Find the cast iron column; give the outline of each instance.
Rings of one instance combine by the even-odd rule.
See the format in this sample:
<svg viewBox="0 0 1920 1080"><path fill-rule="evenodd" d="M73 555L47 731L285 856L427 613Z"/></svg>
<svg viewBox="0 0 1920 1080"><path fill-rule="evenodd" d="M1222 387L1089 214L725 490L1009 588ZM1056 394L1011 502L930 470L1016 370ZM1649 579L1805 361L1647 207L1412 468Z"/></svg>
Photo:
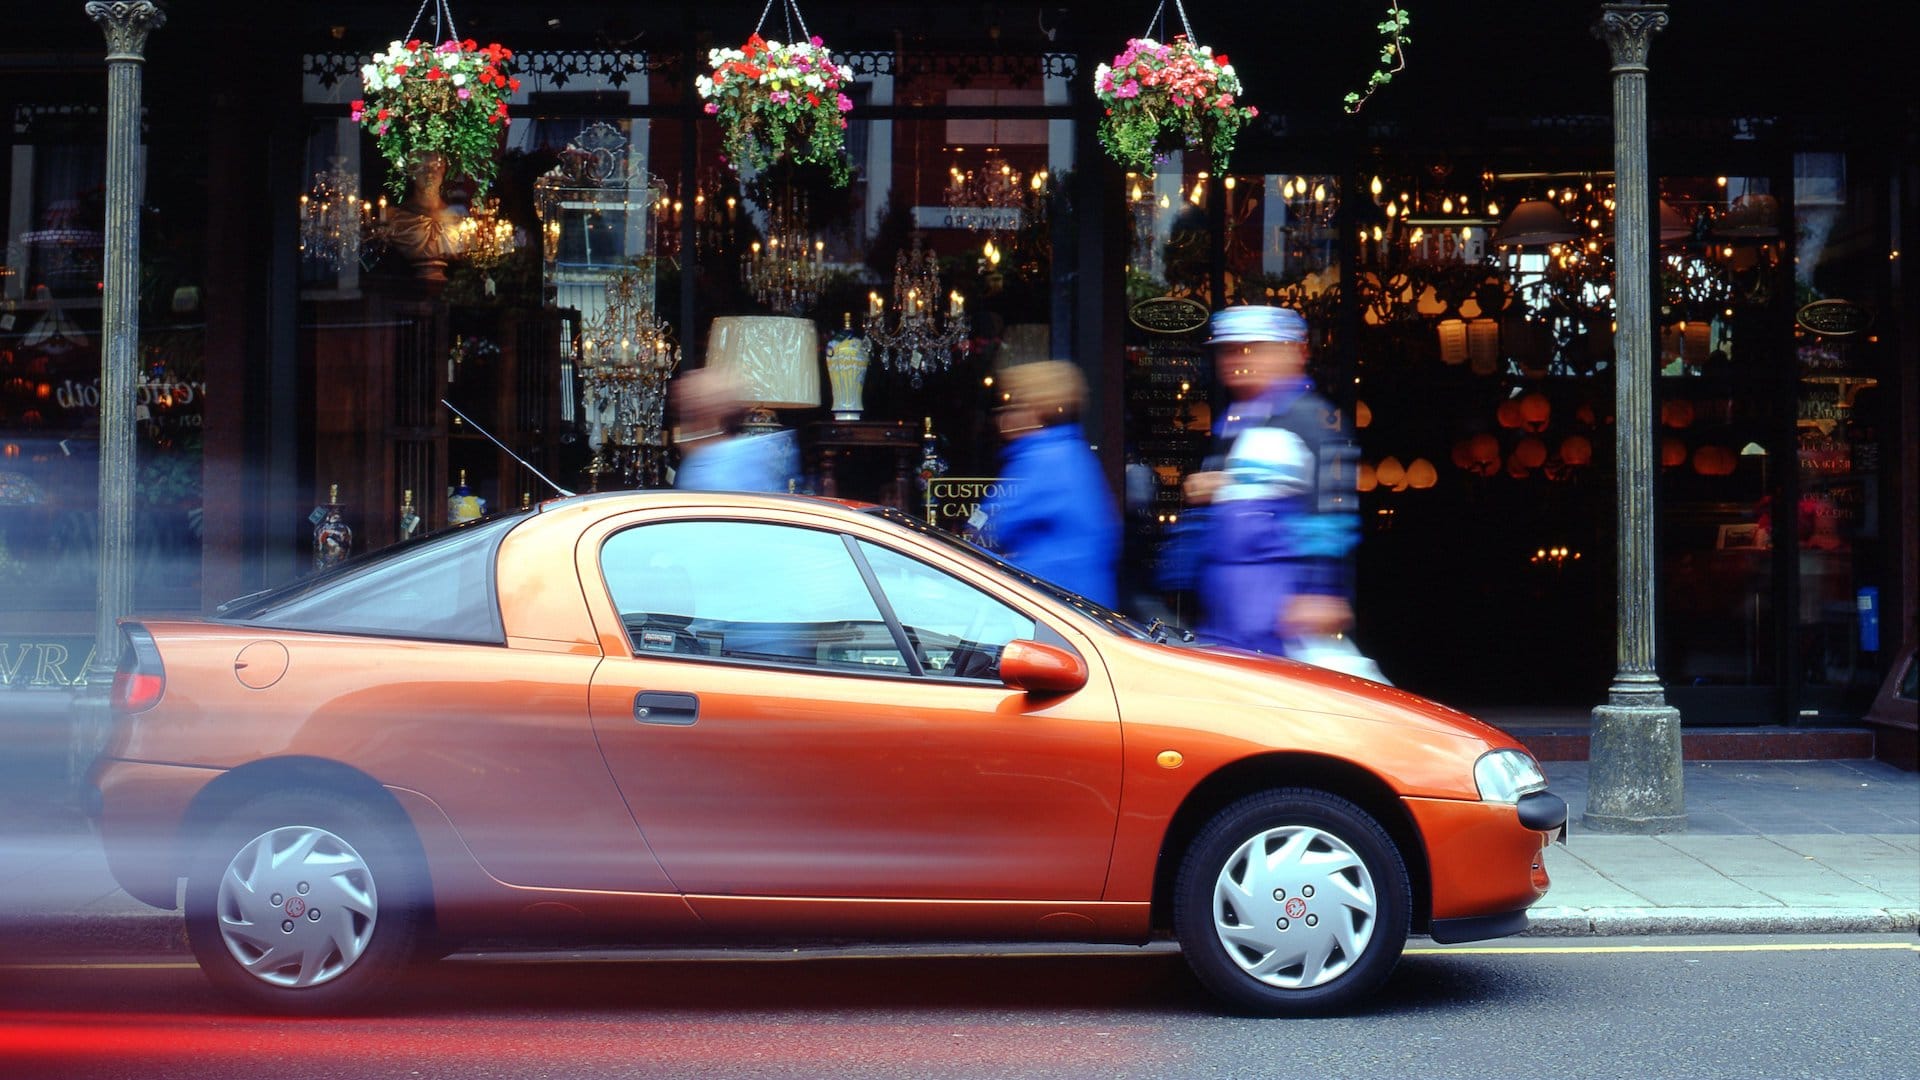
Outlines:
<svg viewBox="0 0 1920 1080"><path fill-rule="evenodd" d="M138 371L138 324L139 216L144 184L139 151L142 121L141 68L148 31L163 24L166 16L149 0L95 0L86 4L87 15L101 26L107 41L108 95L100 408L98 588L94 650L76 706L68 763L69 779L77 784L106 736L107 698L118 659L117 619L132 607L133 485L135 470L135 402Z"/></svg>
<svg viewBox="0 0 1920 1080"><path fill-rule="evenodd" d="M1618 563L1617 668L1606 703L1593 710L1588 801L1582 823L1594 831L1644 833L1679 831L1685 828L1679 712L1667 704L1655 665L1655 569L1652 380L1652 197L1648 165L1645 78L1651 36L1667 24L1667 5L1659 3L1605 3L1593 32L1606 40L1612 57L1616 186L1615 194L1617 331L1614 364L1617 434Z"/></svg>

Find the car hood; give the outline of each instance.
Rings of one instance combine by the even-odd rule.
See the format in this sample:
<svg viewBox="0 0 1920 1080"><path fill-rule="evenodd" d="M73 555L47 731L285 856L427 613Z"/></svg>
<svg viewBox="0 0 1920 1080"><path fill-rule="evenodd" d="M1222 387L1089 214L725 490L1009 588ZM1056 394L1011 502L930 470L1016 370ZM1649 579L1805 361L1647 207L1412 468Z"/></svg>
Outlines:
<svg viewBox="0 0 1920 1080"><path fill-rule="evenodd" d="M1464 712L1396 687L1287 659L1220 646L1188 647L1183 654L1202 659L1214 676L1204 687L1222 700L1276 705L1274 679L1283 679L1302 699L1286 702L1284 707L1328 712L1368 720L1406 723L1443 733L1463 736L1502 746L1519 746L1507 733Z"/></svg>
<svg viewBox="0 0 1920 1080"><path fill-rule="evenodd" d="M1314 754L1350 761L1393 781L1402 793L1473 799L1472 764L1482 754L1494 748L1526 749L1507 733L1457 710L1394 687L1284 659L1230 649L1129 641L1118 644L1126 655L1109 664L1124 723L1145 738L1174 740L1171 744L1208 746L1207 757L1218 762L1269 751Z"/></svg>

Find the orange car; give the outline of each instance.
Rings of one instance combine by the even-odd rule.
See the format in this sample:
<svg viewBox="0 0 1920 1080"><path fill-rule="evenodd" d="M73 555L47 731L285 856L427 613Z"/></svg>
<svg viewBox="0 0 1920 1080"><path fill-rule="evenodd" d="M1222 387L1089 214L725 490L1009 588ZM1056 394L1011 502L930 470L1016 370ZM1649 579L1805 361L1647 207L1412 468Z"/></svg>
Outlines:
<svg viewBox="0 0 1920 1080"><path fill-rule="evenodd" d="M576 496L387 549L194 620L125 622L113 736L93 769L97 822L113 872L131 896L168 909L182 896L193 951L215 985L260 1008L329 1012L387 989L409 964L477 937L607 934L658 942L809 938L1142 942L1171 931L1203 983L1236 1009L1273 1016L1345 1008L1381 985L1413 932L1447 943L1516 933L1547 886L1541 854L1567 816L1531 757L1503 732L1403 691L1291 662L1182 643L1051 587L896 512L796 497L656 492Z"/></svg>

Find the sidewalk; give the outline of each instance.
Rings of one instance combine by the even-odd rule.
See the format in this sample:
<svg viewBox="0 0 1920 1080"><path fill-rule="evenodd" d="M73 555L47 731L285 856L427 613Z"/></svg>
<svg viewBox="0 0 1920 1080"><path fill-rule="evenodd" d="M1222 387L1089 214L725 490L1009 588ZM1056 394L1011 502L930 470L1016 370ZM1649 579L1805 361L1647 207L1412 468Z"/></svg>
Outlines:
<svg viewBox="0 0 1920 1080"><path fill-rule="evenodd" d="M1843 933L1904 932L1920 929L1920 776L1873 760L1783 762L1689 762L1685 769L1688 831L1659 837L1591 834L1579 825L1587 794L1587 762L1545 762L1552 789L1567 799L1573 814L1567 842L1546 853L1553 889L1532 914L1535 935L1636 935L1658 933ZM14 951L99 954L185 951L181 916L136 902L116 887L86 822L41 791L12 782L0 787L0 925Z"/></svg>

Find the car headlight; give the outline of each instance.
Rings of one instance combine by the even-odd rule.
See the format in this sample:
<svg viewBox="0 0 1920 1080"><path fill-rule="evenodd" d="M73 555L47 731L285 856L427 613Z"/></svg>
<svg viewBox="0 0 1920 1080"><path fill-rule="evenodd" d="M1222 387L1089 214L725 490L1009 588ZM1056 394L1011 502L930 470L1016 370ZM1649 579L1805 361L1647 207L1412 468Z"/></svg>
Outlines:
<svg viewBox="0 0 1920 1080"><path fill-rule="evenodd" d="M1516 803L1523 794L1544 789L1547 785L1546 779L1535 760L1528 753L1511 749L1501 749L1488 752L1479 758L1474 767L1474 778L1481 800L1489 802Z"/></svg>

